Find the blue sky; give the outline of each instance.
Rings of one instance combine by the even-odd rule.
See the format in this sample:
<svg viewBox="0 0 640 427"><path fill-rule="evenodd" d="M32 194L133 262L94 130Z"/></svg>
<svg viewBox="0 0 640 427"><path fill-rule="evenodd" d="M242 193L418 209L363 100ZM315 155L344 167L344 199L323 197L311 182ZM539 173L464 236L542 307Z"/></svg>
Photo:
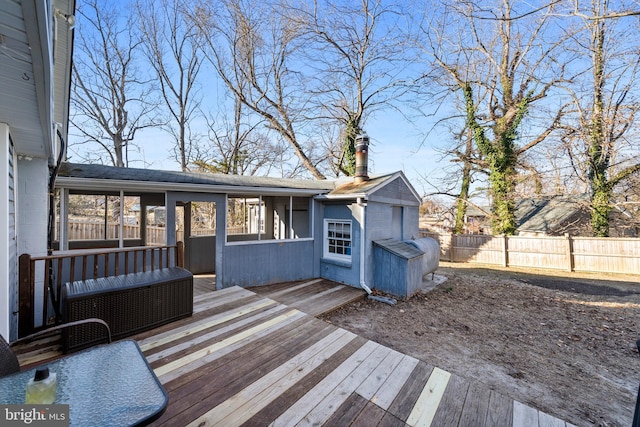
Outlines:
<svg viewBox="0 0 640 427"><path fill-rule="evenodd" d="M399 171L403 171L420 195L431 192L432 188L425 186L421 177L427 175L432 177L437 176L442 172L441 156L433 147L439 145L434 135L424 144L420 144L423 140L422 132L428 130L431 125L428 119L418 120L418 125L411 123L400 114L394 111L385 111L375 115L367 122L366 131L372 141L369 153L370 169L370 174L377 175ZM136 139L136 143L141 147L141 153L131 153L131 159L140 160L154 169L179 170L179 165L173 157L171 136L161 130L154 129L141 132ZM131 164L135 167L143 167L139 161Z"/></svg>

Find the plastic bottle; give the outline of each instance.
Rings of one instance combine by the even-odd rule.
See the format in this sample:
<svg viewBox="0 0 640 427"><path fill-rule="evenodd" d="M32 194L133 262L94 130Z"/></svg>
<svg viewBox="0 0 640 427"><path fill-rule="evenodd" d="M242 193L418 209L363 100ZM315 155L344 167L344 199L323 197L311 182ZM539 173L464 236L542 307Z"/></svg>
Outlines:
<svg viewBox="0 0 640 427"><path fill-rule="evenodd" d="M48 368L36 369L34 378L27 383L25 399L25 404L51 404L55 401L56 395L56 373L50 373Z"/></svg>

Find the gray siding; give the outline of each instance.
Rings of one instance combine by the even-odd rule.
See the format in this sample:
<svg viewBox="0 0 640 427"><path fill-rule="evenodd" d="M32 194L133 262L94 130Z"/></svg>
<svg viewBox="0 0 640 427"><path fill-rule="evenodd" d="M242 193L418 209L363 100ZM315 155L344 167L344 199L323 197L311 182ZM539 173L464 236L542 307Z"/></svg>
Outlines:
<svg viewBox="0 0 640 427"><path fill-rule="evenodd" d="M17 320L18 302L18 264L16 226L16 211L15 188L15 168L14 145L10 138L8 161L8 177L9 189L8 193L9 228L8 232L9 242L8 241L9 249L9 283L14 285L10 287L10 298L9 305L11 312L9 330L10 338L8 339L13 340L18 338L18 324Z"/></svg>
<svg viewBox="0 0 640 427"><path fill-rule="evenodd" d="M374 288L401 298L406 298L410 296L420 288L422 281L422 257L408 259L398 256L374 244L374 280L372 284Z"/></svg>
<svg viewBox="0 0 640 427"><path fill-rule="evenodd" d="M402 240L408 240L419 237L418 232L418 207L410 206L402 206L402 215L403 219L402 230L402 236L394 235L399 231L392 227L392 220L394 209L398 212L397 205L385 203L380 203L369 201L367 206L366 221L366 226L367 232L366 239L365 280L370 287L375 283L374 270L375 262L373 254L373 248L372 241L391 238Z"/></svg>
<svg viewBox="0 0 640 427"><path fill-rule="evenodd" d="M356 205L335 204L328 204L324 206L323 218L318 219L323 226L325 219L352 220L352 248L351 263L347 262L330 259L321 258L320 263L320 276L326 279L358 287L360 280L360 245L361 239L360 226L360 222L353 213L361 208ZM321 257L323 253L324 234L322 226L318 239L321 243L320 250Z"/></svg>
<svg viewBox="0 0 640 427"><path fill-rule="evenodd" d="M369 201L376 201L396 204L400 205L419 206L420 202L401 177L400 177L386 184L381 188L372 193L369 197Z"/></svg>
<svg viewBox="0 0 640 427"><path fill-rule="evenodd" d="M190 236L188 239L187 249L185 252L185 267L194 274L215 273L216 236Z"/></svg>
<svg viewBox="0 0 640 427"><path fill-rule="evenodd" d="M314 277L314 240L304 240L302 241L265 241L258 243L254 242L246 244L231 244L224 247L223 267L224 275L224 281L220 287L240 286L244 287L264 285L297 280L309 279Z"/></svg>

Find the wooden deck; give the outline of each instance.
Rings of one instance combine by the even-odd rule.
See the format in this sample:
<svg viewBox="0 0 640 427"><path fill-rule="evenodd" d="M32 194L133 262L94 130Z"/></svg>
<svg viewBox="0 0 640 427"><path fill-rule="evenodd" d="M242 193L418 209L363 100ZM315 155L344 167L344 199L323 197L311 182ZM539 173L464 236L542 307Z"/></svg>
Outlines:
<svg viewBox="0 0 640 427"><path fill-rule="evenodd" d="M364 298L367 293L363 290L322 279L315 279L315 280L286 283L249 288L249 290L310 315L317 316L328 313L350 303Z"/></svg>
<svg viewBox="0 0 640 427"><path fill-rule="evenodd" d="M364 426L571 426L564 422L499 394L478 383L470 381L324 322L300 310L275 301L297 292L285 287L261 290L274 298L237 287L197 295L193 317L135 336L145 355L169 394L169 407L154 425L227 426L287 426L291 425ZM320 306L318 296L310 307ZM312 289L312 284L297 289Z"/></svg>

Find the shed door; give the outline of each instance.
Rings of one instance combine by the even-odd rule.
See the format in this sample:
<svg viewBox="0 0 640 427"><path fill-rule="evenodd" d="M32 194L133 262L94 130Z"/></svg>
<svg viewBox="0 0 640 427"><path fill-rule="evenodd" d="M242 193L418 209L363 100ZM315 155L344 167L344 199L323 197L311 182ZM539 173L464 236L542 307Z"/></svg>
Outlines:
<svg viewBox="0 0 640 427"><path fill-rule="evenodd" d="M391 234L390 238L393 238L399 240L403 240L403 207L399 206L392 206L392 217Z"/></svg>

